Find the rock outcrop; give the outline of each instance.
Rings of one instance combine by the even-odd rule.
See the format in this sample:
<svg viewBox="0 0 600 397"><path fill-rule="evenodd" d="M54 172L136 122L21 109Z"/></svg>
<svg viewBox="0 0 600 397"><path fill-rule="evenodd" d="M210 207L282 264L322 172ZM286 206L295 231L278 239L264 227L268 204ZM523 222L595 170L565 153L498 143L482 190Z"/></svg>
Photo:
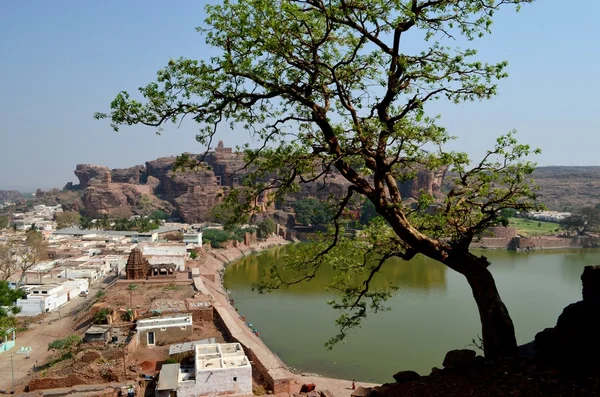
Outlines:
<svg viewBox="0 0 600 397"><path fill-rule="evenodd" d="M223 188L216 186L204 186L194 188L175 199L175 205L182 219L184 219L190 223L194 223L210 221L210 212L213 206L217 205L222 199L224 195Z"/></svg>
<svg viewBox="0 0 600 397"><path fill-rule="evenodd" d="M596 370L600 369L600 316L600 266L586 266L582 275L583 293L583 300L567 306L559 317L555 327L546 329L535 336L535 348L540 358L560 367L571 369L591 369Z"/></svg>
<svg viewBox="0 0 600 397"><path fill-rule="evenodd" d="M0 190L0 203L7 202L18 202L24 199L23 198L23 197L19 191L13 190Z"/></svg>
<svg viewBox="0 0 600 397"><path fill-rule="evenodd" d="M97 165L91 164L78 164L74 172L80 182L79 184L81 189L84 189L91 185L98 184L104 184L111 183L111 172L109 168L104 166Z"/></svg>
<svg viewBox="0 0 600 397"><path fill-rule="evenodd" d="M133 167L122 169L111 169L111 176L112 182L116 183L120 183L137 184L145 183L146 177L146 167L143 165L138 165Z"/></svg>
<svg viewBox="0 0 600 397"><path fill-rule="evenodd" d="M82 191L81 198L87 214L93 217L107 215L111 216L144 215L153 209L171 210L175 208L185 222L200 222L209 220L210 211L213 206L219 203L231 187L240 186L243 177L250 171L244 168L244 161L241 155L219 142L214 151L203 155L188 154L192 158L202 162L206 167L200 167L196 170L172 171L177 157L163 157L129 168L111 170L106 167L88 164L78 164L74 174L79 178L79 185L69 186L68 191ZM267 196L259 197L258 204L271 214L275 211L285 214L293 213L293 202L306 197L315 197L320 200L326 200L330 197L341 198L347 194L350 183L337 172L333 172L311 183L301 185L301 191L290 194L275 207L267 205ZM441 168L436 171L420 170L413 180L402 183L400 187L404 198L417 198L422 191L434 195L439 195L446 168ZM295 223L292 218L291 225Z"/></svg>
<svg viewBox="0 0 600 397"><path fill-rule="evenodd" d="M421 194L421 192L431 195L435 197L439 197L444 180L448 167L443 166L435 170L420 169L416 172L416 176L412 179L399 184L400 193L405 198L418 198Z"/></svg>

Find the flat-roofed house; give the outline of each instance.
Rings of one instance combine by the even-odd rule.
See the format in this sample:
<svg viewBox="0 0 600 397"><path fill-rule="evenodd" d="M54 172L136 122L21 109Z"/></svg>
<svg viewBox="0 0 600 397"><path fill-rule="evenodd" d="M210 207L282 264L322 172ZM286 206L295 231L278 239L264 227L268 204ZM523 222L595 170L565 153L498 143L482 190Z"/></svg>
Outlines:
<svg viewBox="0 0 600 397"><path fill-rule="evenodd" d="M184 314L186 315L163 317L137 320L136 331L139 345L144 346L149 346L162 345L186 341L192 339L193 329L192 314Z"/></svg>

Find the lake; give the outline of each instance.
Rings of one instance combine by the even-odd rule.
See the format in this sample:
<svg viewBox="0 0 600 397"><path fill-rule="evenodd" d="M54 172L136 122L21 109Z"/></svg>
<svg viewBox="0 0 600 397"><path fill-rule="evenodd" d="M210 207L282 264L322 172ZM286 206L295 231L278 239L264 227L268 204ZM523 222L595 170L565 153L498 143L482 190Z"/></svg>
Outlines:
<svg viewBox="0 0 600 397"><path fill-rule="evenodd" d="M329 350L323 344L336 333L335 320L339 314L325 303L334 296L324 291L333 271L324 268L312 282L264 294L253 293L251 286L274 261L281 261L292 246L284 246L248 257L227 266L224 281L239 311L260 333L261 338L290 368L332 377L382 383L392 381L392 375L399 370L413 370L427 375L435 365L440 368L447 350L463 348L481 333L477 309L469 287L463 276L434 261L419 257L407 262L397 259L385 264L375 282L391 282L399 288L387 304L392 310L368 316L361 328L351 330L345 342ZM600 264L600 250L562 250L536 252L486 251L500 293L514 321L519 344L530 342L538 331L555 325L558 316L566 305L581 299L581 276L584 266Z"/></svg>

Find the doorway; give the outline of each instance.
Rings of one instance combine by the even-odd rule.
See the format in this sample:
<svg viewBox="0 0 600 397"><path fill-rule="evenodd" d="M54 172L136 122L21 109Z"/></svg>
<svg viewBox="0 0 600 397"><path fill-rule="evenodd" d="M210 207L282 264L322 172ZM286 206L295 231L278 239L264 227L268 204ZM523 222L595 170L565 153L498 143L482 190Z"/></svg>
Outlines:
<svg viewBox="0 0 600 397"><path fill-rule="evenodd" d="M155 333L153 332L148 332L147 335L147 345L151 346L155 345Z"/></svg>

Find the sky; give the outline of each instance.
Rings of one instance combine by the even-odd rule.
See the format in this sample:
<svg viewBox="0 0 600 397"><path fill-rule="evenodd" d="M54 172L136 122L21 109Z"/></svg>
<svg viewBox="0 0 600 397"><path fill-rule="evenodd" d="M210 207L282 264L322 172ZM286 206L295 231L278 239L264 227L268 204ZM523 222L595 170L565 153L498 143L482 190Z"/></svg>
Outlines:
<svg viewBox="0 0 600 397"><path fill-rule="evenodd" d="M133 0L124 1L110 0L87 2L78 0L30 1L0 1L0 189L18 189L24 191L64 186L67 181L77 181L73 173L77 163L103 164L111 168L126 168L155 158L203 150L196 141L194 124L189 123L180 128L170 127L159 137L151 127L126 127L115 133L106 121L93 120L95 111L108 111L112 100L120 90L133 91L151 81L170 58L186 57L200 59L210 54L201 34L194 32L204 21L203 0L181 0L169 2ZM597 110L600 81L595 75L600 68L600 25L595 22L600 10L600 0L579 0L575 10L563 0L538 0L532 4L524 6L520 13L502 12L494 22L492 35L471 44L480 51L482 59L492 61L508 60L510 78L500 81L498 97L488 101L458 105L437 103L425 108L429 113L442 115L442 125L459 139L451 143L451 149L465 151L476 158L493 145L496 137L513 129L517 130L519 140L542 149L542 154L533 159L540 165L599 165L600 121ZM250 140L242 131L223 131L219 137L229 147Z"/></svg>

